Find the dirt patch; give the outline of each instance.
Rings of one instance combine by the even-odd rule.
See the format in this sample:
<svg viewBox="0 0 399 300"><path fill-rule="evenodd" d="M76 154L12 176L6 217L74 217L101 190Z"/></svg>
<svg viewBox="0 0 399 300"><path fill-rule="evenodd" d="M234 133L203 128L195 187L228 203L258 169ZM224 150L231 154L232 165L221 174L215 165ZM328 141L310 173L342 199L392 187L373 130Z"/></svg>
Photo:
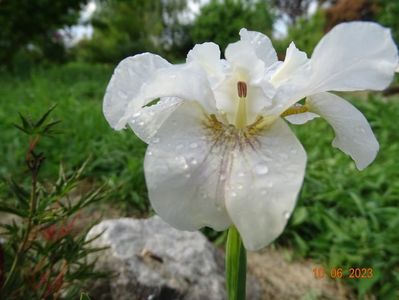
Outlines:
<svg viewBox="0 0 399 300"><path fill-rule="evenodd" d="M332 299L336 300L347 299L356 299L351 290L338 280L326 279L318 279L314 278L313 269L318 265L310 260L294 261L289 260L290 255L289 250L268 248L260 252L254 252L248 253L248 265L249 273L256 277L259 281L263 290L263 300L279 299L280 300L303 299Z"/></svg>

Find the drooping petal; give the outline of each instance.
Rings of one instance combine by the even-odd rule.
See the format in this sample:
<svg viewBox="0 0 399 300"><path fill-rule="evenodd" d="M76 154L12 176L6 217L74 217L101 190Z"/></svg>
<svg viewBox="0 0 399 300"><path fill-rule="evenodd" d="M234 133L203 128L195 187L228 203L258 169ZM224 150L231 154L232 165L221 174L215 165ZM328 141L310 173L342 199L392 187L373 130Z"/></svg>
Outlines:
<svg viewBox="0 0 399 300"><path fill-rule="evenodd" d="M111 127L118 130L124 128L127 122L120 122L125 113L129 103L135 98L143 84L156 70L172 65L162 58L160 56L148 53L142 54L127 58L121 61L116 68L108 85L104 96L103 109L104 114Z"/></svg>
<svg viewBox="0 0 399 300"><path fill-rule="evenodd" d="M361 170L368 166L375 158L379 149L379 145L368 122L362 113L347 101L331 93L320 93L307 98L307 102L311 111L316 113L325 119L333 128L336 136L332 143L333 146L338 148L352 157L358 169Z"/></svg>
<svg viewBox="0 0 399 300"><path fill-rule="evenodd" d="M265 35L259 32L253 31L249 31L243 27L239 33L242 41L246 41L250 43L254 50L258 58L264 62L266 68L277 62L277 55L275 50L272 45L271 40Z"/></svg>
<svg viewBox="0 0 399 300"><path fill-rule="evenodd" d="M321 39L314 51L311 58L311 66L313 75L311 79L312 84L311 88L314 92L333 91L378 90L382 90L388 86L392 80L395 69L398 64L398 55L397 48L393 40L389 29L383 27L376 23L368 22L350 22L340 24L335 27Z"/></svg>
<svg viewBox="0 0 399 300"><path fill-rule="evenodd" d="M383 27L375 23L367 22L351 22L339 24L323 37L316 47L313 53L309 63L303 65L302 70L291 75L290 80L280 85L277 91L272 108L268 110L269 114L277 116L283 112L289 107L304 97L326 91L382 90L387 87L392 80L395 69L398 64L398 55L396 46L392 39L389 29Z"/></svg>
<svg viewBox="0 0 399 300"><path fill-rule="evenodd" d="M213 136L209 136L204 123L205 117L195 104L186 102L177 108L175 112L167 119L150 141L145 158L144 167L150 202L158 215L166 222L179 229L186 230L195 230L204 226L209 226L217 230L224 230L229 226L230 220L226 212L223 199L225 181L223 175L226 164L226 154L217 152L212 141Z"/></svg>
<svg viewBox="0 0 399 300"><path fill-rule="evenodd" d="M250 250L257 250L269 244L281 234L295 205L297 196L303 181L306 163L306 154L302 146L285 122L279 119L250 146L235 149L235 153L230 173L226 194L226 205L229 216L240 233L246 248Z"/></svg>
<svg viewBox="0 0 399 300"><path fill-rule="evenodd" d="M201 106L206 113L217 113L216 108L216 103L205 72L198 64L185 63L187 64L174 65L167 68L159 69L154 72L142 86L140 91L133 100L129 104L123 117L121 122L127 122L147 104L156 99L164 97L176 97L186 101L195 102Z"/></svg>
<svg viewBox="0 0 399 300"><path fill-rule="evenodd" d="M131 117L128 121L129 125L136 135L142 140L147 143L149 143L151 138L156 134L158 130L174 111L183 103L182 99L174 97L164 97L159 100L159 102L153 105L144 107L138 112Z"/></svg>

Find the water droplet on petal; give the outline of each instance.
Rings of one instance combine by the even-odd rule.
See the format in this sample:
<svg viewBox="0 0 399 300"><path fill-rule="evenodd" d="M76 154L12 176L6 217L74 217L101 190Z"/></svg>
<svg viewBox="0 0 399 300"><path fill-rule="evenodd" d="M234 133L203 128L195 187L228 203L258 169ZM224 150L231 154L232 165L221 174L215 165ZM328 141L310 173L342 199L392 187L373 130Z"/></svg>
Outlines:
<svg viewBox="0 0 399 300"><path fill-rule="evenodd" d="M194 149L198 147L198 144L196 143L191 143L190 146L190 148Z"/></svg>
<svg viewBox="0 0 399 300"><path fill-rule="evenodd" d="M267 165L264 163L262 163L258 165L255 168L255 170L256 174L260 175L264 175L268 173L269 169Z"/></svg>
<svg viewBox="0 0 399 300"><path fill-rule="evenodd" d="M243 185L239 184L237 187L237 189L242 190L243 189Z"/></svg>
<svg viewBox="0 0 399 300"><path fill-rule="evenodd" d="M221 174L220 177L221 182L222 181L226 180L226 178L225 174Z"/></svg>
<svg viewBox="0 0 399 300"><path fill-rule="evenodd" d="M190 178L191 176L192 175L188 173L184 176L187 178Z"/></svg>
<svg viewBox="0 0 399 300"><path fill-rule="evenodd" d="M234 197L238 196L237 195L234 191L232 193L231 191L231 196Z"/></svg>
<svg viewBox="0 0 399 300"><path fill-rule="evenodd" d="M284 217L287 221L289 219L290 215L291 214L287 211L286 210L283 214Z"/></svg>
<svg viewBox="0 0 399 300"><path fill-rule="evenodd" d="M267 190L263 189L262 191L261 189L261 195L266 195L267 194Z"/></svg>
<svg viewBox="0 0 399 300"><path fill-rule="evenodd" d="M178 144L176 147L177 150L180 150L184 148L184 145L182 144Z"/></svg>
<svg viewBox="0 0 399 300"><path fill-rule="evenodd" d="M273 182L270 181L266 183L266 186L270 188L273 187Z"/></svg>
<svg viewBox="0 0 399 300"><path fill-rule="evenodd" d="M133 116L135 118L139 117L141 114L141 112L140 111L136 112Z"/></svg>
<svg viewBox="0 0 399 300"><path fill-rule="evenodd" d="M245 177L245 173L243 172L239 172L238 175L238 177Z"/></svg>
<svg viewBox="0 0 399 300"><path fill-rule="evenodd" d="M197 165L197 163L198 163L196 159L192 159L191 162L193 165Z"/></svg>
<svg viewBox="0 0 399 300"><path fill-rule="evenodd" d="M118 91L118 97L120 97L120 98L125 100L125 99L129 98L128 97L127 93L126 93L122 91Z"/></svg>
<svg viewBox="0 0 399 300"><path fill-rule="evenodd" d="M290 153L293 154L297 154L297 150L293 148L294 149L291 149Z"/></svg>
<svg viewBox="0 0 399 300"><path fill-rule="evenodd" d="M161 140L158 138L153 138L151 142L155 144L159 142Z"/></svg>
<svg viewBox="0 0 399 300"><path fill-rule="evenodd" d="M147 153L148 156L151 156L152 154L151 150L150 152L149 150Z"/></svg>
<svg viewBox="0 0 399 300"><path fill-rule="evenodd" d="M361 133L365 133L366 132L365 128L364 128L361 126L360 125L357 129L357 131Z"/></svg>
<svg viewBox="0 0 399 300"><path fill-rule="evenodd" d="M138 123L139 126L143 126L144 124L144 122L142 121Z"/></svg>

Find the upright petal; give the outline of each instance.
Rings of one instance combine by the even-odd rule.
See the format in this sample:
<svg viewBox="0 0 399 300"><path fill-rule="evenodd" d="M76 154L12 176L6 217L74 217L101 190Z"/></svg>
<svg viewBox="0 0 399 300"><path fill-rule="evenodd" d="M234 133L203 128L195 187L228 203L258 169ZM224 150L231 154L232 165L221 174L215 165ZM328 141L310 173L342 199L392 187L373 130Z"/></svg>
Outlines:
<svg viewBox="0 0 399 300"><path fill-rule="evenodd" d="M130 102L135 98L143 84L156 70L172 65L162 58L160 56L148 53L142 54L127 58L121 61L116 68L108 85L105 93L103 105L103 111L106 118L110 125L115 129L121 129L125 127L126 123L120 122L125 113Z"/></svg>
<svg viewBox="0 0 399 300"><path fill-rule="evenodd" d="M351 156L359 170L366 168L375 158L379 149L379 145L368 122L362 113L347 101L331 93L320 93L308 97L307 102L311 111L316 113L325 119L333 128L336 136L332 143L333 146L338 148L347 154Z"/></svg>
<svg viewBox="0 0 399 300"><path fill-rule="evenodd" d="M265 35L259 32L253 31L249 31L243 27L239 33L242 41L249 42L256 54L258 58L264 62L266 68L277 62L277 55L275 50L272 45L271 40Z"/></svg>
<svg viewBox="0 0 399 300"><path fill-rule="evenodd" d="M226 194L226 207L232 221L240 233L246 248L250 250L257 250L269 244L281 234L295 206L296 199L303 181L306 163L306 154L302 146L285 122L280 119L254 141L252 145L242 148L235 149L235 153L231 168Z"/></svg>
<svg viewBox="0 0 399 300"><path fill-rule="evenodd" d="M144 163L144 167L150 202L158 215L165 221L178 229L187 230L195 230L204 226L209 226L217 230L224 230L229 226L230 220L226 212L224 204L224 189L225 183L224 172L227 162L225 153L219 153L213 142L213 137L209 136L205 124L205 117L194 103L185 102L176 109L152 138L148 147Z"/></svg>
<svg viewBox="0 0 399 300"><path fill-rule="evenodd" d="M209 42L201 44L195 45L193 49L188 52L187 59L187 63L193 62L197 63L205 70L208 75L209 79L211 85L215 85L222 79L224 74L223 70L224 66L223 62L220 57L221 55L219 47L217 44Z"/></svg>
<svg viewBox="0 0 399 300"><path fill-rule="evenodd" d="M304 72L305 72L304 68L306 64L308 64L309 60L305 52L298 50L292 41L286 51L286 55L283 63L277 68L275 72L271 77L271 81L275 86L279 86L284 83L290 80L296 76L300 75L303 77L305 76ZM302 72L302 75L297 73Z"/></svg>
<svg viewBox="0 0 399 300"><path fill-rule="evenodd" d="M376 23L368 22L351 22L339 24L323 37L316 47L311 58L312 78L309 80L313 83L311 88L314 92L333 91L376 90L381 90L387 87L392 80L395 69L398 64L398 53L397 48L393 40L389 29L383 27Z"/></svg>

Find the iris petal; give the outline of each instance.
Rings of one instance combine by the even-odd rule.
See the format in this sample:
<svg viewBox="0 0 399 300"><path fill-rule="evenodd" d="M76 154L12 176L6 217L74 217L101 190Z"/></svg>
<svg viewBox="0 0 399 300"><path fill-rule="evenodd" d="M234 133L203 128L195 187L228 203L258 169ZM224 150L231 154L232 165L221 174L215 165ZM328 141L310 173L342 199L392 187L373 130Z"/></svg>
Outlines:
<svg viewBox="0 0 399 300"><path fill-rule="evenodd" d="M319 93L308 98L307 102L311 111L316 113L325 119L333 128L336 136L332 143L333 145L352 157L355 162L358 169L361 170L368 166L375 158L379 149L379 144L375 137L369 124L363 114L347 101L342 98L330 93Z"/></svg>
<svg viewBox="0 0 399 300"><path fill-rule="evenodd" d="M226 205L229 216L240 233L246 248L250 250L257 250L268 245L281 234L295 206L297 196L300 190L304 176L306 163L306 154L302 146L285 122L279 119L267 130L257 137L252 146L236 149L226 192Z"/></svg>

